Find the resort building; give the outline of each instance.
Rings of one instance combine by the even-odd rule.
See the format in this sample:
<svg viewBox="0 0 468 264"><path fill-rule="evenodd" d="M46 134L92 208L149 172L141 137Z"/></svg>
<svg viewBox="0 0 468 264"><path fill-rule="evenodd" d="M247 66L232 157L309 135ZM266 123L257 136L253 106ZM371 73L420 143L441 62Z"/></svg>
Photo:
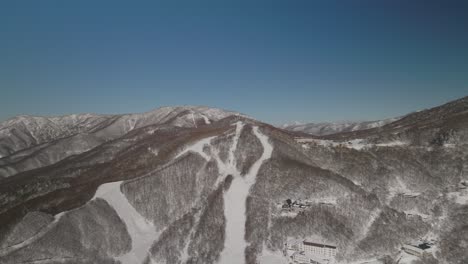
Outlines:
<svg viewBox="0 0 468 264"><path fill-rule="evenodd" d="M407 244L402 247L402 250L409 254L420 257L424 254L425 251L422 249L416 246L410 245Z"/></svg>
<svg viewBox="0 0 468 264"><path fill-rule="evenodd" d="M286 246L287 252L291 259L296 263L321 264L329 264L334 263L335 258L337 251L336 245L325 243L319 240L303 239L301 240L295 239L287 241Z"/></svg>

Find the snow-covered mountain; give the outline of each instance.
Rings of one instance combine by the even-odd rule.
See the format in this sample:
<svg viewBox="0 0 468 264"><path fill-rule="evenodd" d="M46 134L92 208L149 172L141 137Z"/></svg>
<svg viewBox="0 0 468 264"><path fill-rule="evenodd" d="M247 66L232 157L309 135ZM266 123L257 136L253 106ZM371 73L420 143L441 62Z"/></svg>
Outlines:
<svg viewBox="0 0 468 264"><path fill-rule="evenodd" d="M112 115L103 115L87 114L50 117L20 116L0 123L0 177L7 177L19 172L53 164L63 159L89 150L105 142L119 137L137 128L153 125L158 125L162 124L179 127L195 127L209 124L230 115L239 115L239 113L213 108L198 106L184 106L180 107L164 107L148 112L136 114Z"/></svg>
<svg viewBox="0 0 468 264"><path fill-rule="evenodd" d="M3 160L21 162L20 152L31 158L42 153L74 152L63 159L12 173L0 180L0 263L247 263L288 263L299 259L314 260L325 263L324 256L333 249L336 254L328 263L441 263L463 263L467 262L468 224L468 96L442 106L410 114L399 120L379 127L318 137L278 128L232 112L208 108L164 108L143 114L110 116L92 116L94 128L55 128L47 131L78 131L28 143L25 148L10 144ZM20 138L14 133L0 138L8 143L10 137ZM37 129L34 137L51 133ZM87 151L81 151L81 145L86 145Z"/></svg>
<svg viewBox="0 0 468 264"><path fill-rule="evenodd" d="M281 126L284 129L292 131L308 133L309 134L319 136L328 135L337 133L355 131L368 129L380 127L400 119L401 118L390 118L386 119L377 121L345 122L330 122L310 123L306 123L296 122L285 124Z"/></svg>

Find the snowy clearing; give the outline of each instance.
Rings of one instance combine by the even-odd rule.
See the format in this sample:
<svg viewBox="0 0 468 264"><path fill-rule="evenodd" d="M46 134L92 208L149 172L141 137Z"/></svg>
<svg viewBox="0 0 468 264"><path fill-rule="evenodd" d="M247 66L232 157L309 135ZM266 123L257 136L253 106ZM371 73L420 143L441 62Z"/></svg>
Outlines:
<svg viewBox="0 0 468 264"><path fill-rule="evenodd" d="M176 159L183 155L184 154L190 151L200 154L206 161L210 160L211 157L208 155L203 151L205 146L210 144L211 140L216 137L214 136L212 137L210 137L202 139L198 141L192 145L188 147L178 154L177 155L175 158Z"/></svg>
<svg viewBox="0 0 468 264"><path fill-rule="evenodd" d="M201 115L204 120L205 124L211 124L211 123L207 116L206 116L202 114Z"/></svg>
<svg viewBox="0 0 468 264"><path fill-rule="evenodd" d="M397 263L400 264L410 264L414 261L419 259L418 257L414 256L402 251L398 257L397 259L398 259Z"/></svg>
<svg viewBox="0 0 468 264"><path fill-rule="evenodd" d="M468 204L468 189L465 189L458 192L452 192L448 193L449 197L450 198L454 200L457 204L459 204L463 205Z"/></svg>
<svg viewBox="0 0 468 264"><path fill-rule="evenodd" d="M413 191L410 188L409 190L408 186L398 177L395 178L396 181L394 185L390 186L389 191L389 195L387 199L390 203L394 197L398 195L402 195L406 197L413 198L417 197L418 196L422 193Z"/></svg>
<svg viewBox="0 0 468 264"><path fill-rule="evenodd" d="M379 143L375 145L378 146L383 147L387 147L402 146L406 145L408 144L402 141L396 140L394 141L392 141L384 143Z"/></svg>
<svg viewBox="0 0 468 264"><path fill-rule="evenodd" d="M414 209L411 210L404 211L404 213L408 216L420 216L424 219L427 219L431 216L426 214L421 213L418 211Z"/></svg>
<svg viewBox="0 0 468 264"><path fill-rule="evenodd" d="M124 194L120 190L121 181L117 182L113 182L104 184L99 187L93 199L98 198L106 200L114 209L125 224L132 241L132 247L130 251L116 258L125 264L138 263L142 263L144 259L148 254L148 252L153 242L157 239L159 235L152 223L139 214L135 209L128 201Z"/></svg>
<svg viewBox="0 0 468 264"><path fill-rule="evenodd" d="M259 256L259 263L262 264L287 264L288 262L287 258L280 252L276 252L271 251L265 246L263 246L263 248L261 256Z"/></svg>
<svg viewBox="0 0 468 264"><path fill-rule="evenodd" d="M158 156L158 149L154 148L148 147L148 151L154 155L154 156Z"/></svg>

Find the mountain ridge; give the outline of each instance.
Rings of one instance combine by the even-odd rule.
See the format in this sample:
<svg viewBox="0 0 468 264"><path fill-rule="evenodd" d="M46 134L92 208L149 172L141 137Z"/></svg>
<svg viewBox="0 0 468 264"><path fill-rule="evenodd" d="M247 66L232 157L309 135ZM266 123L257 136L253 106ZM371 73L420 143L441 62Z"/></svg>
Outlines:
<svg viewBox="0 0 468 264"><path fill-rule="evenodd" d="M18 172L24 167L30 169L54 163L73 154L78 154L93 148L105 142L119 137L136 128L154 124L161 124L169 122L176 126L188 127L208 124L230 115L243 115L235 112L200 106L185 106L181 107L163 107L143 113L118 115L71 115L55 117L19 117L0 124L0 176L6 177ZM77 146L73 152L67 152L66 147L56 143L58 139ZM38 153L43 157L31 156L29 152Z"/></svg>

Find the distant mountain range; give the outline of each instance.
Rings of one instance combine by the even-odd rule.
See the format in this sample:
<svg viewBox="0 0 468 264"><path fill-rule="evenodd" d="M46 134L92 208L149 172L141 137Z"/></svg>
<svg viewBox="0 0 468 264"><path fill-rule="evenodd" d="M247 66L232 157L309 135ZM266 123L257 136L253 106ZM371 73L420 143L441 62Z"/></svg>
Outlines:
<svg viewBox="0 0 468 264"><path fill-rule="evenodd" d="M343 132L347 132L367 129L379 127L395 121L401 118L391 118L377 121L354 121L332 122L308 123L294 122L290 124L285 124L281 126L281 128L292 131L297 131L319 136L328 135Z"/></svg>
<svg viewBox="0 0 468 264"><path fill-rule="evenodd" d="M300 258L326 263L397 263L401 264L468 263L468 96L437 107L409 114L397 119L360 123L295 125L279 128L259 121L236 112L206 107L164 107L142 114L108 115L83 114L58 117L42 117L20 116L0 123L0 263L204 263L265 263L270 264L287 263ZM336 250L336 257L328 258L318 250L313 257L297 248L288 248L287 243L292 239L306 241L311 245Z"/></svg>

